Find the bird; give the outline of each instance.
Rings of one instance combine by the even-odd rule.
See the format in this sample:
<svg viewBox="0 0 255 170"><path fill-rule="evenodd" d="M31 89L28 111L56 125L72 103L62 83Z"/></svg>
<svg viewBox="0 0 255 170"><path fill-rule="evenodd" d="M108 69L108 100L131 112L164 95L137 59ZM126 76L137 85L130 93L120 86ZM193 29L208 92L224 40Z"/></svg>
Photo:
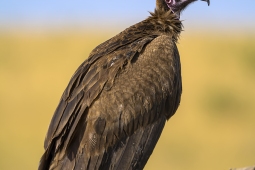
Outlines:
<svg viewBox="0 0 255 170"><path fill-rule="evenodd" d="M197 0L156 0L156 6L154 12L150 12L150 16L146 19L126 29L115 36L99 45L90 53L88 58L80 65L72 77L63 94L51 120L44 143L45 150L41 158L38 169L41 170L89 170L139 170L143 169L154 149L167 120L169 120L175 113L180 103L182 91L182 82L180 56L176 45L183 27L180 17L181 12L190 4ZM207 2L210 6L210 0L201 0Z"/></svg>

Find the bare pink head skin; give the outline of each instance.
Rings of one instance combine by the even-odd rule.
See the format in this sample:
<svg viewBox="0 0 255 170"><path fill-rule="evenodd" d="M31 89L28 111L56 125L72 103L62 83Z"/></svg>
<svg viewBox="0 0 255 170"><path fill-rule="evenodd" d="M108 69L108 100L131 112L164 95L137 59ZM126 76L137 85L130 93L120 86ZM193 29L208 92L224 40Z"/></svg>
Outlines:
<svg viewBox="0 0 255 170"><path fill-rule="evenodd" d="M187 6L193 2L198 1L196 0L165 0L166 3L170 10L174 13L175 13L178 18L180 18L180 14ZM210 4L210 0L202 0L200 1L204 1L208 3L208 7Z"/></svg>

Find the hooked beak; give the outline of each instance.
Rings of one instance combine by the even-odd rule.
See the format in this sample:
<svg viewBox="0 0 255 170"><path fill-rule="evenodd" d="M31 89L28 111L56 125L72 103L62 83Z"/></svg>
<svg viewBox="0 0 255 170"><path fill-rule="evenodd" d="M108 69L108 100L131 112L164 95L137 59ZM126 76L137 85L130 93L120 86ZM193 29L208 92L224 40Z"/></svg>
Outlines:
<svg viewBox="0 0 255 170"><path fill-rule="evenodd" d="M174 13L175 13L178 19L180 18L180 14L187 6L193 2L198 1L196 0L182 0L178 1L174 0L165 0L166 3L170 10ZM200 1L204 1L208 3L208 7L210 4L210 0L202 0Z"/></svg>
<svg viewBox="0 0 255 170"><path fill-rule="evenodd" d="M210 3L210 0L201 0L207 2L209 7Z"/></svg>
<svg viewBox="0 0 255 170"><path fill-rule="evenodd" d="M166 3L170 10L171 9L174 13L183 11L187 6L193 2L198 1L196 0L182 0L178 1L174 0L165 0ZM208 3L208 7L210 4L210 0L202 0L200 1L204 1Z"/></svg>

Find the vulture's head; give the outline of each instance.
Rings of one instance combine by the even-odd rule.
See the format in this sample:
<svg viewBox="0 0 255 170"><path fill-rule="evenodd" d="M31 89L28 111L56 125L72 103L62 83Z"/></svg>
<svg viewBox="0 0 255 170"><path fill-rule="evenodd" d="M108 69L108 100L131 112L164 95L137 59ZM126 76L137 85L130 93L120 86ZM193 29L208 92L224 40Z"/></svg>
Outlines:
<svg viewBox="0 0 255 170"><path fill-rule="evenodd" d="M193 2L198 1L196 0L157 0L157 6L160 7L164 7L166 10L166 7L169 11L170 10L174 13L175 13L178 18L180 17L180 13L190 4ZM200 1L204 1L208 3L208 7L210 4L210 0L202 0Z"/></svg>

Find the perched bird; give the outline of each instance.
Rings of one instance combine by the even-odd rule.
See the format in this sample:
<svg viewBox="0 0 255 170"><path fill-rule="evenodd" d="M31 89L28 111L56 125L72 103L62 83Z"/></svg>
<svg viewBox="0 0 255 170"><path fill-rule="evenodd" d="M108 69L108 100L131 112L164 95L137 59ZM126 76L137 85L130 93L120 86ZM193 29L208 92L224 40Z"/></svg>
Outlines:
<svg viewBox="0 0 255 170"><path fill-rule="evenodd" d="M80 170L119 170L143 169L153 150L160 136L166 121L175 113L179 105L182 91L181 72L180 59L176 43L182 30L182 24L179 18L181 13L188 5L197 0L156 0L156 10L146 19L128 28L114 37L96 47L76 71L70 81L62 96L59 104L52 118L44 144L45 150L40 162L39 170L67 170L71 169ZM209 0L202 0L207 2L209 6Z"/></svg>

